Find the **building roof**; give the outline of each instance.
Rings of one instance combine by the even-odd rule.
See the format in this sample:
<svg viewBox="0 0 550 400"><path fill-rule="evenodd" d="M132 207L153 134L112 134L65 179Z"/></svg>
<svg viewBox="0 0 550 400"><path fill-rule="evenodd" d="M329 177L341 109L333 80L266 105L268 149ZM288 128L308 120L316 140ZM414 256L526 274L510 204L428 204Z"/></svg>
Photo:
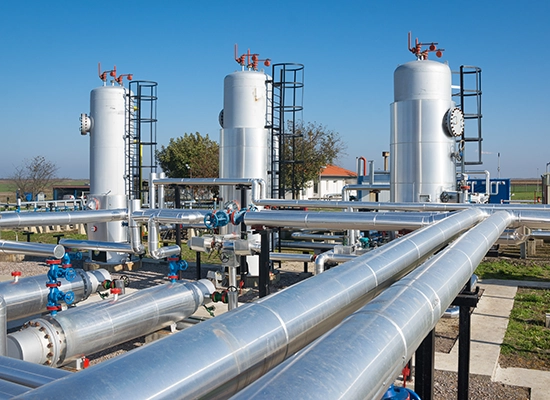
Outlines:
<svg viewBox="0 0 550 400"><path fill-rule="evenodd" d="M327 165L326 167L322 169L321 173L321 177L333 177L352 178L357 177L357 174L354 172L338 166L332 165Z"/></svg>

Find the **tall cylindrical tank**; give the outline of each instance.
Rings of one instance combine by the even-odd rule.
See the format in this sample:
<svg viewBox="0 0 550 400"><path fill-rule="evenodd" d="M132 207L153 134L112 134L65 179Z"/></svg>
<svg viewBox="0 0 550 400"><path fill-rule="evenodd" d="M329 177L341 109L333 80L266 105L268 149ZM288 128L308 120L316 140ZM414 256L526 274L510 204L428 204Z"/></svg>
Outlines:
<svg viewBox="0 0 550 400"><path fill-rule="evenodd" d="M92 90L90 97L90 115L93 121L90 133L90 194L95 195L125 195L125 189L125 135L126 113L126 88L119 86L102 86Z"/></svg>
<svg viewBox="0 0 550 400"><path fill-rule="evenodd" d="M449 112L454 110L454 103L451 99L451 70L446 64L428 60L416 60L399 66L394 73L394 101L391 105L391 138L390 142L391 166L390 180L391 202L441 202L442 193L456 192L456 174L454 157L456 131L445 128L445 120Z"/></svg>
<svg viewBox="0 0 550 400"><path fill-rule="evenodd" d="M91 119L90 136L90 187L89 206L95 209L113 209L126 208L127 204L125 189L125 141L127 116L126 112L128 99L127 90L121 86L102 86L92 90L90 97L90 115ZM121 221L104 223L88 224L88 239L96 241L123 242L127 240L127 232ZM117 263L126 258L127 254L110 252L104 254L96 260L111 263Z"/></svg>
<svg viewBox="0 0 550 400"><path fill-rule="evenodd" d="M257 71L237 71L225 77L224 84L224 103L223 114L220 120L222 127L220 135L220 178L254 178L267 180L268 162L268 146L269 136L266 127L267 94L266 83L268 77L265 73ZM240 192L233 187L221 187L221 196L224 201L240 200ZM247 204L251 201L250 193L248 193Z"/></svg>
<svg viewBox="0 0 550 400"><path fill-rule="evenodd" d="M266 127L268 100L269 92L267 88L268 75L260 71L246 70L232 73L225 77L224 84L224 106L220 119L222 128L220 132L220 150L219 154L220 178L238 178L261 179L267 182L269 166L269 131ZM241 203L241 191L234 186L222 186L219 191L224 202L235 200ZM256 277L259 273L258 257L247 257L248 272ZM227 233L240 231L240 227L229 225L221 231ZM252 199L250 190L247 190L246 204L250 204Z"/></svg>

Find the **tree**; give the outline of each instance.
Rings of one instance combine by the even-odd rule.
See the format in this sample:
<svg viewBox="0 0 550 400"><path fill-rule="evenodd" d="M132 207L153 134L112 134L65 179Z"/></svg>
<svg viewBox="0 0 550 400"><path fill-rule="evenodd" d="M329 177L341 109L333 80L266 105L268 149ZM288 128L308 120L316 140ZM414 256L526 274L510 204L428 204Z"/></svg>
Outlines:
<svg viewBox="0 0 550 400"><path fill-rule="evenodd" d="M173 178L198 178L219 177L219 147L217 143L209 138L208 133L204 138L199 132L192 134L185 133L184 136L175 139L171 138L168 147L161 146L161 150L157 151L156 156L159 164L168 177Z"/></svg>
<svg viewBox="0 0 550 400"><path fill-rule="evenodd" d="M313 182L318 180L320 172L323 167L336 162L340 156L345 154L346 145L342 140L339 133L329 129L325 126L316 122L310 123L299 122L293 127L288 123L288 132L294 132L291 138L286 138L281 150L281 161L290 160L290 163L281 162L281 175L282 185L286 192L309 187Z"/></svg>
<svg viewBox="0 0 550 400"><path fill-rule="evenodd" d="M219 148L218 143L210 139L208 134L203 137L199 132L192 134L185 133L182 137L170 139L170 143L166 147L162 146L160 150L156 152L156 157L159 164L168 177L173 178L215 178L219 177ZM191 191L193 197L208 197L209 191L217 191L217 187L201 187Z"/></svg>
<svg viewBox="0 0 550 400"><path fill-rule="evenodd" d="M24 193L31 193L35 195L43 191L58 180L56 176L58 168L53 162L46 160L46 158L42 156L36 156L31 159L25 159L23 165L17 166L14 173L10 179L18 189L21 195Z"/></svg>

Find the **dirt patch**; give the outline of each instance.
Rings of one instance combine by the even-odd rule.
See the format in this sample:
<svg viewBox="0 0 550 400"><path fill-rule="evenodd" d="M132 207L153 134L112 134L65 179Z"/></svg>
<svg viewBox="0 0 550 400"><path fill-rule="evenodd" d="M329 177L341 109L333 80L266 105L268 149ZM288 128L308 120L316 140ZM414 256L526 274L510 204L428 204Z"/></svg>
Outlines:
<svg viewBox="0 0 550 400"><path fill-rule="evenodd" d="M458 338L459 328L459 318L442 318L437 324L435 330L435 348L436 352L445 353L450 353L455 343Z"/></svg>

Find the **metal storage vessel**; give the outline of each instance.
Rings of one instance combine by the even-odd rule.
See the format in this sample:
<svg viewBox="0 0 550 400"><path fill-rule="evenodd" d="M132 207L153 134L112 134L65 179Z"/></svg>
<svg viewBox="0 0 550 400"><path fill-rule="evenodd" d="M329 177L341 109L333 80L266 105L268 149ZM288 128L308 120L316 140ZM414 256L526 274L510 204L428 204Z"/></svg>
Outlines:
<svg viewBox="0 0 550 400"><path fill-rule="evenodd" d="M445 119L448 113L455 110L454 103L451 99L451 70L446 64L428 60L416 60L399 66L394 73L394 101L391 105L391 137L390 141L391 165L390 183L391 191L391 202L439 202L443 192L456 192L456 176L454 156L455 152L455 137L445 126Z"/></svg>

